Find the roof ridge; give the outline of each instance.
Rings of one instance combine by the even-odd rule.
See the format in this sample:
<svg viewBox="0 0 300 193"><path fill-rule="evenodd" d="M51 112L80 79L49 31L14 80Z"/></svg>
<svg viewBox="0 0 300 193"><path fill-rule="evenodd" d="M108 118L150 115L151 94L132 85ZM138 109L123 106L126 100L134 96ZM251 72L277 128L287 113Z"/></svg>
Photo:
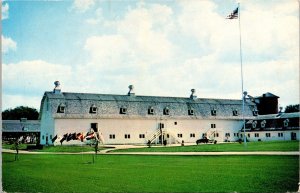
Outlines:
<svg viewBox="0 0 300 193"><path fill-rule="evenodd" d="M127 97L133 97L132 96L125 95L117 94L111 94L93 93L83 93L67 92L63 92L59 95L69 94L80 95L95 95L110 96ZM144 97L157 98L162 98L185 99L190 99L190 98L191 97L169 96L162 96L144 95L136 95L132 98ZM237 99L219 98L197 98L195 99L191 99L192 100L212 100L235 101L242 101L241 99ZM53 94L54 94L53 92L49 91L44 93ZM55 95L57 95L56 93Z"/></svg>

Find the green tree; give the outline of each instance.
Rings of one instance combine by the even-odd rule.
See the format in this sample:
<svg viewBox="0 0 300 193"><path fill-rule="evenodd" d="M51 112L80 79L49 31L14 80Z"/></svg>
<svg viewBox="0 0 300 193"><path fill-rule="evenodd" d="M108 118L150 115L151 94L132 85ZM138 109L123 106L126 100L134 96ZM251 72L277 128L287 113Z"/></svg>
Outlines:
<svg viewBox="0 0 300 193"><path fill-rule="evenodd" d="M37 120L39 116L39 114L37 110L33 108L21 106L20 106L13 109L8 109L3 111L2 114L2 119L5 120L20 120L22 118L27 118L29 120Z"/></svg>
<svg viewBox="0 0 300 193"><path fill-rule="evenodd" d="M286 106L284 113L285 112L286 113L299 112L299 104L294 104L296 105L290 105Z"/></svg>

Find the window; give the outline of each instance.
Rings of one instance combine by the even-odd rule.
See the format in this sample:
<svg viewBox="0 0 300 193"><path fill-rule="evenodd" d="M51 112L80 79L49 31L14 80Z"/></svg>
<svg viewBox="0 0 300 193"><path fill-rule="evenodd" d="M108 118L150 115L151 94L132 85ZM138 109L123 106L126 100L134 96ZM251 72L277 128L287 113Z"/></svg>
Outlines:
<svg viewBox="0 0 300 193"><path fill-rule="evenodd" d="M247 135L250 139L250 133L249 133Z"/></svg>
<svg viewBox="0 0 300 193"><path fill-rule="evenodd" d="M216 128L216 124L211 124L211 128Z"/></svg>
<svg viewBox="0 0 300 193"><path fill-rule="evenodd" d="M154 114L154 110L153 107L149 107L148 112L148 114L153 115Z"/></svg>
<svg viewBox="0 0 300 193"><path fill-rule="evenodd" d="M230 133L225 133L225 137L230 137Z"/></svg>
<svg viewBox="0 0 300 193"><path fill-rule="evenodd" d="M115 139L115 134L110 134L109 137L111 139Z"/></svg>
<svg viewBox="0 0 300 193"><path fill-rule="evenodd" d="M284 122L284 127L288 127L289 123L289 119L285 119Z"/></svg>
<svg viewBox="0 0 300 193"><path fill-rule="evenodd" d="M52 135L50 135L50 139L52 139Z"/></svg>
<svg viewBox="0 0 300 193"><path fill-rule="evenodd" d="M163 114L165 115L169 115L169 108L167 106L165 109L164 107Z"/></svg>
<svg viewBox="0 0 300 193"><path fill-rule="evenodd" d="M125 139L130 139L130 134L125 134Z"/></svg>
<svg viewBox="0 0 300 193"><path fill-rule="evenodd" d="M42 135L42 140L44 140L44 135Z"/></svg>
<svg viewBox="0 0 300 193"><path fill-rule="evenodd" d="M253 116L257 116L258 114L258 110L254 109L253 112L252 110Z"/></svg>
<svg viewBox="0 0 300 193"><path fill-rule="evenodd" d="M174 125L177 125L177 122L174 122Z"/></svg>
<svg viewBox="0 0 300 193"><path fill-rule="evenodd" d="M145 138L145 134L139 134L139 138Z"/></svg>
<svg viewBox="0 0 300 193"><path fill-rule="evenodd" d="M191 133L190 136L191 138L195 138L195 133Z"/></svg>
<svg viewBox="0 0 300 193"><path fill-rule="evenodd" d="M90 113L92 114L96 114L97 112L97 107L94 105L93 104L90 108Z"/></svg>
<svg viewBox="0 0 300 193"><path fill-rule="evenodd" d="M214 109L211 110L211 115L214 116L216 116L216 110Z"/></svg>
<svg viewBox="0 0 300 193"><path fill-rule="evenodd" d="M261 123L261 127L264 128L265 128L266 124L266 120L263 120Z"/></svg>
<svg viewBox="0 0 300 193"><path fill-rule="evenodd" d="M214 133L214 137L219 137L219 133Z"/></svg>
<svg viewBox="0 0 300 193"><path fill-rule="evenodd" d="M271 137L270 133L266 133L266 137Z"/></svg>
<svg viewBox="0 0 300 193"><path fill-rule="evenodd" d="M60 104L58 108L57 113L65 113L65 105L64 104Z"/></svg>
<svg viewBox="0 0 300 193"><path fill-rule="evenodd" d="M278 137L283 137L283 133L278 133Z"/></svg>
<svg viewBox="0 0 300 193"><path fill-rule="evenodd" d="M194 110L193 109L189 109L188 111L188 115L194 115Z"/></svg>
<svg viewBox="0 0 300 193"><path fill-rule="evenodd" d="M255 133L254 135L255 137L259 137L259 133Z"/></svg>
<svg viewBox="0 0 300 193"><path fill-rule="evenodd" d="M237 110L233 110L233 116L238 116L238 111Z"/></svg>
<svg viewBox="0 0 300 193"><path fill-rule="evenodd" d="M178 134L178 136L177 134L178 138L182 138L182 134Z"/></svg>
<svg viewBox="0 0 300 193"><path fill-rule="evenodd" d="M127 109L123 107L121 108L120 109L120 114L126 114L127 113Z"/></svg>
<svg viewBox="0 0 300 193"><path fill-rule="evenodd" d="M252 128L255 129L257 125L257 121L253 121L252 124Z"/></svg>
<svg viewBox="0 0 300 193"><path fill-rule="evenodd" d="M159 125L159 129L160 129L164 128L164 124L163 123L159 123L158 127Z"/></svg>
<svg viewBox="0 0 300 193"><path fill-rule="evenodd" d="M98 132L98 123L91 123L91 130L92 128L94 132Z"/></svg>

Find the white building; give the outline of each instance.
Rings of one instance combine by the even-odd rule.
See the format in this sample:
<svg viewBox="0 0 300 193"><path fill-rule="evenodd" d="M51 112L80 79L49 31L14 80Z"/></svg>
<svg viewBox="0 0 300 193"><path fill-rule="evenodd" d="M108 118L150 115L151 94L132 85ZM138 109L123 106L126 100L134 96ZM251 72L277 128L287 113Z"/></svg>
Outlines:
<svg viewBox="0 0 300 193"><path fill-rule="evenodd" d="M191 95L185 98L181 97L138 96L133 93L133 86L129 86L129 93L122 95L101 94L73 93L61 92L58 81L55 81L56 87L52 92L45 92L41 102L40 112L41 126L41 144L52 144L51 139L57 136L60 140L65 134L76 133L82 133L85 135L91 129L98 131L104 144L146 144L149 140L153 143L162 143L161 137L168 143L194 142L198 139L205 135L209 138L219 141L235 141L239 139L240 131L243 127L242 104L242 100L214 99L197 98L194 88ZM245 111L244 115L246 119L254 119L257 114L256 103L247 100L245 104ZM70 140L62 142L65 144L78 144L83 143L79 140ZM59 139L53 143L60 144Z"/></svg>
<svg viewBox="0 0 300 193"><path fill-rule="evenodd" d="M299 112L295 112L293 113L281 113L265 115L260 115L255 118L257 119L249 120L247 121L246 126L246 136L249 141L262 141L285 140L299 140L299 120L300 114Z"/></svg>

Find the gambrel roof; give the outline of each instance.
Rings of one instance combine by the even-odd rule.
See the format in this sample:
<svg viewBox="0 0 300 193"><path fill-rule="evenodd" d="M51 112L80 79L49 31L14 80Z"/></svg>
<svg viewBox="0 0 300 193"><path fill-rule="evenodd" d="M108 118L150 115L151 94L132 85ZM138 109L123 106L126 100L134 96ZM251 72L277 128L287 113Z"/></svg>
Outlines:
<svg viewBox="0 0 300 193"><path fill-rule="evenodd" d="M196 99L180 97L141 96L133 95L92 94L86 93L75 93L63 92L58 94L51 92L45 92L42 101L40 113L43 113L44 108L48 109L54 118L105 118L103 117L112 118L172 118L211 119L242 119L242 100L218 99L196 98ZM256 108L255 103L247 101L245 105L245 117L253 117L253 112ZM65 107L64 113L59 113L57 110L61 104ZM92 106L97 108L97 113L91 113L90 109ZM166 108L170 109L168 115L164 115L164 109ZM152 108L155 113L151 114L148 113L148 108ZM122 114L120 112L121 107L122 108L126 109L126 113ZM188 111L192 109L194 114L190 115L189 116ZM214 117L211 112L213 110L217 111ZM233 111L237 110L237 115L233 115Z"/></svg>

